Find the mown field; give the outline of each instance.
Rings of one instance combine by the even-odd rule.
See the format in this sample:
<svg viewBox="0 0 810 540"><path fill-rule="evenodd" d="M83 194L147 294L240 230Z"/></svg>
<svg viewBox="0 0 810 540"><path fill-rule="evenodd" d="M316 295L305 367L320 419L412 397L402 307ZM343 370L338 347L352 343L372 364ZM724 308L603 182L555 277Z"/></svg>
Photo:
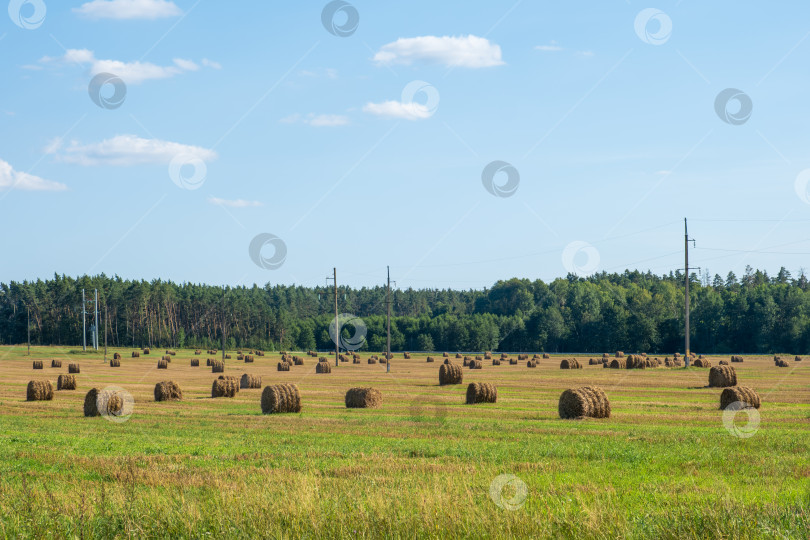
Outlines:
<svg viewBox="0 0 810 540"><path fill-rule="evenodd" d="M740 384L755 387L762 398L758 427L735 437L719 408L720 389L708 388L708 368L615 370L586 365L580 370L559 370L560 356L540 361L538 368L485 362L482 370L464 370L464 385L438 387L439 357L430 365L421 354L408 361L396 354L388 374L384 365L343 363L330 374L315 374L313 357L288 372L276 372L277 353L258 358L251 364L227 360L225 375L261 374L264 386L279 382L297 383L304 407L300 414L262 415L259 390L241 390L235 399L209 397L214 375L201 354L201 367L190 367L193 350L178 350L167 370L155 369L162 351L130 359L131 349L115 349L123 355L120 369L105 365L102 354L47 348L0 347L0 537L118 537L201 538L353 537L752 538L810 538L810 358L777 369L770 357L747 356L735 367ZM610 419L560 420L556 407L562 390L587 384L601 385L610 399L613 413ZM91 387L121 386L134 397L133 413L124 423L82 416L83 397ZM47 378L54 383L72 361L81 364L77 391L57 391L52 401L26 402L27 381ZM379 409L345 409L344 394L352 386L374 386L384 393ZM498 388L497 404L464 405L464 396L468 382L494 382ZM167 379L178 381L184 393L183 402L155 403L154 384ZM734 419L744 427L750 418L742 412ZM44 370L32 370L34 359L44 360ZM62 368L49 368L52 358L62 359Z"/></svg>

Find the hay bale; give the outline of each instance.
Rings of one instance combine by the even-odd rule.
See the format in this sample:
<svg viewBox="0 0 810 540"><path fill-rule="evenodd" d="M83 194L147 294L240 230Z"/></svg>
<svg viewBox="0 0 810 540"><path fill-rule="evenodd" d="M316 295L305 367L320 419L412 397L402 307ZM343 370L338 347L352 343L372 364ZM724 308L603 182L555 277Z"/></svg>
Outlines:
<svg viewBox="0 0 810 540"><path fill-rule="evenodd" d="M798 362L802 361L802 359L799 355L795 356L794 361Z"/></svg>
<svg viewBox="0 0 810 540"><path fill-rule="evenodd" d="M264 414L283 413L296 413L300 412L302 408L300 394L296 384L278 384L265 387L261 396L261 409Z"/></svg>
<svg viewBox="0 0 810 540"><path fill-rule="evenodd" d="M426 359L426 363L432 363L434 362L434 358L430 356L429 355Z"/></svg>
<svg viewBox="0 0 810 540"><path fill-rule="evenodd" d="M68 367L68 372L72 374L79 374L80 372L80 367L78 363L70 363Z"/></svg>
<svg viewBox="0 0 810 540"><path fill-rule="evenodd" d="M388 360L384 357L383 358L379 358L378 361L381 364L387 364Z"/></svg>
<svg viewBox="0 0 810 540"><path fill-rule="evenodd" d="M166 350L166 354L170 356L174 356L176 355L176 351L170 350Z"/></svg>
<svg viewBox="0 0 810 540"><path fill-rule="evenodd" d="M277 367L277 371L281 372L282 371L290 371L290 364L286 362L278 362Z"/></svg>
<svg viewBox="0 0 810 540"><path fill-rule="evenodd" d="M492 364L493 366L497 366L501 365L501 360L496 358L494 359L492 359Z"/></svg>
<svg viewBox="0 0 810 540"><path fill-rule="evenodd" d="M601 365L602 363L602 361L591 358L590 360L589 358L589 365Z"/></svg>
<svg viewBox="0 0 810 540"><path fill-rule="evenodd" d="M207 358L206 361L206 366L209 367L212 365L213 360L209 358Z"/></svg>
<svg viewBox="0 0 810 540"><path fill-rule="evenodd" d="M550 359L550 355L547 353L543 353L542 358L545 359Z"/></svg>
<svg viewBox="0 0 810 540"><path fill-rule="evenodd" d="M231 355L229 354L225 354L225 359L232 359Z"/></svg>
<svg viewBox="0 0 810 540"><path fill-rule="evenodd" d="M615 357L618 358L624 358L624 352L622 351L618 351L615 353Z"/></svg>
<svg viewBox="0 0 810 540"><path fill-rule="evenodd" d="M172 380L159 382L155 385L154 392L154 398L156 402L169 401L177 401L182 400L182 392L178 383Z"/></svg>
<svg viewBox="0 0 810 540"><path fill-rule="evenodd" d="M537 364L537 362L536 361L532 359L527 361L527 368L536 368ZM516 361L517 363L517 360Z"/></svg>
<svg viewBox="0 0 810 540"><path fill-rule="evenodd" d="M405 352L404 355L404 359L411 359L411 354L409 352Z"/></svg>
<svg viewBox="0 0 810 540"><path fill-rule="evenodd" d="M237 360L240 361L244 361L245 357L243 354L238 354L237 356Z"/></svg>
<svg viewBox="0 0 810 540"><path fill-rule="evenodd" d="M262 379L260 375L247 374L243 374L240 381L240 387L246 389L257 389L261 388Z"/></svg>
<svg viewBox="0 0 810 540"><path fill-rule="evenodd" d="M496 403L497 399L497 389L495 385L490 383L469 383L466 394L466 404L489 403Z"/></svg>
<svg viewBox="0 0 810 540"><path fill-rule="evenodd" d="M603 390L595 386L586 386L575 389L569 389L563 392L559 400L558 409L560 418L567 419L573 419L589 417L594 418L609 418L611 413L611 409L609 401Z"/></svg>
<svg viewBox="0 0 810 540"><path fill-rule="evenodd" d="M143 354L146 355L150 354L150 349L148 348L143 348L145 349L141 349L143 350Z"/></svg>
<svg viewBox="0 0 810 540"><path fill-rule="evenodd" d="M162 355L161 360L167 361L165 362L170 363L172 359L171 360L171 356L167 355L163 356Z"/></svg>
<svg viewBox="0 0 810 540"><path fill-rule="evenodd" d="M484 359L487 360L491 360L492 358L492 353L488 351L487 350L484 354Z"/></svg>
<svg viewBox="0 0 810 540"><path fill-rule="evenodd" d="M77 384L75 375L63 374L59 376L57 382L57 390L75 390Z"/></svg>
<svg viewBox="0 0 810 540"><path fill-rule="evenodd" d="M43 401L52 400L54 392L51 382L47 380L33 380L28 383L27 388L26 397L27 401Z"/></svg>
<svg viewBox="0 0 810 540"><path fill-rule="evenodd" d="M447 363L440 366L439 375L439 385L461 384L463 378L462 367L456 364Z"/></svg>
<svg viewBox="0 0 810 540"><path fill-rule="evenodd" d="M560 365L560 369L582 369L582 365L578 361L576 358L572 358L568 359L563 359Z"/></svg>
<svg viewBox="0 0 810 540"><path fill-rule="evenodd" d="M140 357L140 353L138 351L134 351L131 353L131 357L133 358L137 358Z"/></svg>
<svg viewBox="0 0 810 540"><path fill-rule="evenodd" d="M114 352L113 359L114 359L118 360L122 358L121 357L120 353L116 352L115 354Z"/></svg>
<svg viewBox="0 0 810 540"><path fill-rule="evenodd" d="M293 358L294 362L294 365L304 365L304 359L301 357L295 357ZM354 362L355 363L359 363L359 358L356 358Z"/></svg>
<svg viewBox="0 0 810 540"><path fill-rule="evenodd" d="M199 359L194 358L196 359L190 359L190 366L193 367L199 367Z"/></svg>
<svg viewBox="0 0 810 540"><path fill-rule="evenodd" d="M509 359L509 365L517 365L518 363L517 359L515 358L511 358L513 359Z"/></svg>
<svg viewBox="0 0 810 540"><path fill-rule="evenodd" d="M753 388L741 386L727 387L722 392L720 398L720 409L724 410L731 404L737 402L741 402L745 404L749 407L759 409L761 405L760 395Z"/></svg>
<svg viewBox="0 0 810 540"><path fill-rule="evenodd" d="M361 361L359 357L354 357L352 363L355 364L361 364Z"/></svg>
<svg viewBox="0 0 810 540"><path fill-rule="evenodd" d="M730 365L728 361L724 360L720 360L719 363L719 365L723 366L727 366Z"/></svg>
<svg viewBox="0 0 810 540"><path fill-rule="evenodd" d="M95 417L103 415L119 416L124 411L124 400L117 392L110 390L105 390L98 388L93 388L85 395L84 406L84 416L89 417Z"/></svg>
<svg viewBox="0 0 810 540"><path fill-rule="evenodd" d="M377 364L377 362L376 358L372 357L370 357L367 361L368 364Z"/></svg>
<svg viewBox="0 0 810 540"><path fill-rule="evenodd" d="M225 363L220 360L211 360L210 364L212 373L223 373L225 369Z"/></svg>
<svg viewBox="0 0 810 540"><path fill-rule="evenodd" d="M200 349L196 349L194 352L195 355L201 355L201 351Z"/></svg>
<svg viewBox="0 0 810 540"><path fill-rule="evenodd" d="M326 374L331 373L331 365L327 362L319 362L316 366L316 373L322 373Z"/></svg>
<svg viewBox="0 0 810 540"><path fill-rule="evenodd" d="M462 358L462 355L460 353L456 353L455 358L458 359Z"/></svg>
<svg viewBox="0 0 810 540"><path fill-rule="evenodd" d="M167 360L163 359L158 360L157 369L168 369L168 364Z"/></svg>
<svg viewBox="0 0 810 540"><path fill-rule="evenodd" d="M369 387L355 387L349 389L345 395L345 406L348 408L376 408L382 403L382 394L379 390Z"/></svg>
<svg viewBox="0 0 810 540"><path fill-rule="evenodd" d="M62 364L61 360L53 359L52 358L51 364L51 368L61 368Z"/></svg>
<svg viewBox="0 0 810 540"><path fill-rule="evenodd" d="M618 357L613 359L610 363L610 368L613 369L625 369L627 368L626 361L624 358L620 358Z"/></svg>
<svg viewBox="0 0 810 540"><path fill-rule="evenodd" d="M776 367L789 367L789 363L787 361L780 358L779 360L775 362Z"/></svg>
<svg viewBox="0 0 810 540"><path fill-rule="evenodd" d="M479 360L480 361L484 359L480 356L475 356L475 360Z"/></svg>
<svg viewBox="0 0 810 540"><path fill-rule="evenodd" d="M462 365L464 366L462 367L468 367L469 363L469 361L467 357L464 357Z"/></svg>
<svg viewBox="0 0 810 540"><path fill-rule="evenodd" d="M444 358L448 358L449 356L450 355L446 352L443 352L443 356Z"/></svg>
<svg viewBox="0 0 810 540"><path fill-rule="evenodd" d="M470 360L468 367L471 369L481 369L483 368L483 364L481 360Z"/></svg>
<svg viewBox="0 0 810 540"><path fill-rule="evenodd" d="M238 392L239 388L239 384L235 377L229 377L227 378L218 378L213 381L211 397L213 398L224 397L233 398Z"/></svg>
<svg viewBox="0 0 810 540"><path fill-rule="evenodd" d="M647 368L645 359L639 355L628 355L625 360L625 369L643 369Z"/></svg>
<svg viewBox="0 0 810 540"><path fill-rule="evenodd" d="M37 360L33 361L33 369L39 369L39 370L43 369L43 362L40 360Z"/></svg>
<svg viewBox="0 0 810 540"><path fill-rule="evenodd" d="M744 360L742 356L734 355L736 356L731 356L731 362L734 363L742 363Z"/></svg>
<svg viewBox="0 0 810 540"><path fill-rule="evenodd" d="M694 360L692 365L695 367L705 368L709 368L711 367L711 363L710 361L706 359L699 358Z"/></svg>
<svg viewBox="0 0 810 540"><path fill-rule="evenodd" d="M733 367L726 365L718 365L720 366L715 366L710 369L709 378L709 387L719 387L723 388L728 387L732 387L737 385L737 378L735 370Z"/></svg>
<svg viewBox="0 0 810 540"><path fill-rule="evenodd" d="M120 367L120 359L119 359L114 358L109 361L109 367Z"/></svg>

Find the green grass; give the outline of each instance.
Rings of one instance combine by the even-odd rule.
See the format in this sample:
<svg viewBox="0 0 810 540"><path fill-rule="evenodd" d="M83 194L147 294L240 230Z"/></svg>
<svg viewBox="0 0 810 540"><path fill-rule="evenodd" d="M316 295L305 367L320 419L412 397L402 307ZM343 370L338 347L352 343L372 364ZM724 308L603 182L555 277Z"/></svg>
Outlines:
<svg viewBox="0 0 810 540"><path fill-rule="evenodd" d="M433 380L439 364L424 364L423 356L392 366L394 377L371 366L342 366L329 375L296 374L305 404L301 414L265 416L259 412L257 390L240 392L238 399L209 400L211 369L187 367L190 353L179 351L167 373L148 372L160 355L131 360L125 351L120 372L83 358L79 391L59 393L53 402L24 403L24 382L67 370L33 371L23 351L0 349L0 479L0 534L4 537L113 537L196 538L379 537L704 538L810 538L810 369L798 370L789 378L762 360L737 367L741 379L755 379L764 400L759 431L749 439L733 438L723 426L715 389L687 389L708 371L666 370L626 373L598 368L561 372L547 359L541 368L487 366L477 374L464 370L465 379L495 381L500 391L498 404L462 406L465 386L438 388ZM590 380L604 387L611 398L614 413L609 420L561 421L555 411L561 389ZM122 424L81 416L81 400L91 384L120 384L135 395L136 413ZM498 507L490 496L490 484L501 474L514 475L526 484L528 496L514 511ZM344 389L362 383L383 389L384 405L376 410L346 410L341 402ZM182 382L184 402L156 404L148 396L154 381L169 377ZM263 374L266 385L289 375L274 373L276 358L257 358L254 370ZM64 352L38 350L43 360ZM515 493L508 487L503 493L507 500Z"/></svg>

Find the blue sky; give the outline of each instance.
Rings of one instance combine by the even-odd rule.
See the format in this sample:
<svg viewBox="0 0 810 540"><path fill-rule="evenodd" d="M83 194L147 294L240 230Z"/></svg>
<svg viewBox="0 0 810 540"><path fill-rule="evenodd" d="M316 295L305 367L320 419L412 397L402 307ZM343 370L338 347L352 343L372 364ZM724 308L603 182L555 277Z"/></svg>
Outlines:
<svg viewBox="0 0 810 540"><path fill-rule="evenodd" d="M381 284L388 264L399 287L480 288L513 276L549 280L567 273L640 269L663 273L683 267L683 217L698 245L691 262L721 276L749 265L775 272L782 264L796 274L810 254L808 168L810 5L800 2L779 3L667 1L652 5L628 1L552 2L355 2L337 7L332 35L321 21L327 2L229 2L168 0L14 1L0 19L0 130L1 280L102 273L124 277L228 284L277 283L319 285L336 265L340 282L357 286ZM90 80L107 72L123 82L127 90L121 106L101 107L90 98ZM752 102L751 114L732 124L716 112L716 96L732 87ZM269 243L252 258L248 247L257 235L275 235L286 249L286 259ZM481 173L494 160L507 164L487 191ZM736 116L741 102L732 99L721 111ZM516 190L503 190L508 171L515 173ZM356 28L344 28L352 9L360 19ZM100 95L109 100L114 87L107 83Z"/></svg>

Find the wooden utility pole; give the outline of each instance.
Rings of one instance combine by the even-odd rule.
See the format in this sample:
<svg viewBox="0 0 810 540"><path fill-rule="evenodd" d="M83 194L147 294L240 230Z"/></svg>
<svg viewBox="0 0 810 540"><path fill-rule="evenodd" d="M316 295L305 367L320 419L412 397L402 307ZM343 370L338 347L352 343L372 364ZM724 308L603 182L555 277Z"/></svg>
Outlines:
<svg viewBox="0 0 810 540"><path fill-rule="evenodd" d="M30 356L30 309L28 305L26 305L27 311L27 355Z"/></svg>
<svg viewBox="0 0 810 540"><path fill-rule="evenodd" d="M390 319L391 315L390 294L390 266L387 266L387 290L386 294L387 314L387 338L386 361L386 371L390 373L391 351L391 332Z"/></svg>
<svg viewBox="0 0 810 540"><path fill-rule="evenodd" d="M82 303L83 325L83 351L86 351L86 306L85 293L85 289L82 289Z"/></svg>
<svg viewBox="0 0 810 540"><path fill-rule="evenodd" d="M339 345L342 331L342 327L338 319L338 289L336 277L336 266L333 270L334 289L335 313L335 331L336 335L335 344L335 366L338 367L339 365Z"/></svg>
<svg viewBox="0 0 810 540"><path fill-rule="evenodd" d="M688 237L687 218L684 218L685 244L685 360L685 366L689 368L690 360L690 293L689 289L690 281L689 252L689 241L694 244L695 240ZM698 266L696 269L701 270Z"/></svg>
<svg viewBox="0 0 810 540"><path fill-rule="evenodd" d="M105 301L105 307L104 311L105 315L105 324L104 347L104 360L106 363L107 359L107 344L108 322L108 308Z"/></svg>

